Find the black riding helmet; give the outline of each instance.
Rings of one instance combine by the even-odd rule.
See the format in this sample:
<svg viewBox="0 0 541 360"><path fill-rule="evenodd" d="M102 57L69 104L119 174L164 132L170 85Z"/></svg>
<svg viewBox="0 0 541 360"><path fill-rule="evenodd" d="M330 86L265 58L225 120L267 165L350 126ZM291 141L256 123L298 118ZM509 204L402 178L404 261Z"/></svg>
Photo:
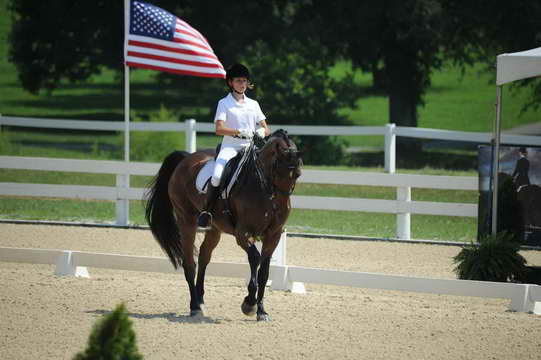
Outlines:
<svg viewBox="0 0 541 360"><path fill-rule="evenodd" d="M233 65L226 71L226 82L227 82L231 79L240 77L244 77L250 80L250 73L247 67L241 64L238 63Z"/></svg>
<svg viewBox="0 0 541 360"><path fill-rule="evenodd" d="M226 84L231 91L234 91L232 87L230 86L229 81L231 79L236 78L243 77L247 78L248 82L248 89L253 89L253 85L250 82L250 73L247 67L241 64L238 63L233 65L226 71Z"/></svg>

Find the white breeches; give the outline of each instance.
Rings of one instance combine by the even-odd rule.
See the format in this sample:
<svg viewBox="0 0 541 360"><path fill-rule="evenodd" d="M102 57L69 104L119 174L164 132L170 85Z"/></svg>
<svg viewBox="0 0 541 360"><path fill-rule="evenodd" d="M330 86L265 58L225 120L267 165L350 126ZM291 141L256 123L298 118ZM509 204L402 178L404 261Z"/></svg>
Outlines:
<svg viewBox="0 0 541 360"><path fill-rule="evenodd" d="M245 146L239 145L234 146L230 145L226 146L222 145L222 147L216 159L213 174L211 178L211 183L214 187L219 186L222 174L224 169L226 165L229 160L236 156L240 149L241 149Z"/></svg>

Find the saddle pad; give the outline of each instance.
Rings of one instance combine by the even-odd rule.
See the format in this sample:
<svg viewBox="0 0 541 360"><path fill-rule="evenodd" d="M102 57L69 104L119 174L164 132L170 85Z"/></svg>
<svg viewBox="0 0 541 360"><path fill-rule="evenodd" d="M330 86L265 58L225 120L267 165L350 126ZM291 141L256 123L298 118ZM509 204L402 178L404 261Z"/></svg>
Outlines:
<svg viewBox="0 0 541 360"><path fill-rule="evenodd" d="M215 162L214 160L209 160L201 169L198 174L196 178L196 182L195 183L197 191L202 194L207 192L207 190L208 184L213 173Z"/></svg>

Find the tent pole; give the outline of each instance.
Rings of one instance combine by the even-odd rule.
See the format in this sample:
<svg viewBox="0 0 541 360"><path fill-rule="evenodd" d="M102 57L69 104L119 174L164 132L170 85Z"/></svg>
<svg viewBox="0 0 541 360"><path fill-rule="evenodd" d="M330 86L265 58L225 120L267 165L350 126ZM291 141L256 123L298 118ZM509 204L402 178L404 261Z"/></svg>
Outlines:
<svg viewBox="0 0 541 360"><path fill-rule="evenodd" d="M498 203L498 184L499 162L499 154L501 131L501 115L502 85L496 87L496 120L494 128L493 143L492 189L492 235L496 235L497 231Z"/></svg>

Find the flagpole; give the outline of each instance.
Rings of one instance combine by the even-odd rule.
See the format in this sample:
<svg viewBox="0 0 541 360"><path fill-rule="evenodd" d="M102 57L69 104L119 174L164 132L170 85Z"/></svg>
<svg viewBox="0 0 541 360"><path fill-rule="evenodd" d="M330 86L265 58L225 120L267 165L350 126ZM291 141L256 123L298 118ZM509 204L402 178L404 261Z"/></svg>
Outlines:
<svg viewBox="0 0 541 360"><path fill-rule="evenodd" d="M124 0L124 23L125 27L124 32L125 36L124 41L124 160L127 164L130 160L130 83L129 68L126 63L130 15L130 0ZM125 199L117 200L116 213L116 221L117 225L127 226L129 223L129 200ZM117 187L129 188L130 182L129 174L128 172L122 175L117 175Z"/></svg>
<svg viewBox="0 0 541 360"><path fill-rule="evenodd" d="M124 22L125 26L124 53L124 125L125 123L124 132L124 158L127 163L130 159L130 142L129 144L130 136L129 128L130 116L130 95L129 68L126 63L127 47L129 28L130 0L124 0L125 18Z"/></svg>

